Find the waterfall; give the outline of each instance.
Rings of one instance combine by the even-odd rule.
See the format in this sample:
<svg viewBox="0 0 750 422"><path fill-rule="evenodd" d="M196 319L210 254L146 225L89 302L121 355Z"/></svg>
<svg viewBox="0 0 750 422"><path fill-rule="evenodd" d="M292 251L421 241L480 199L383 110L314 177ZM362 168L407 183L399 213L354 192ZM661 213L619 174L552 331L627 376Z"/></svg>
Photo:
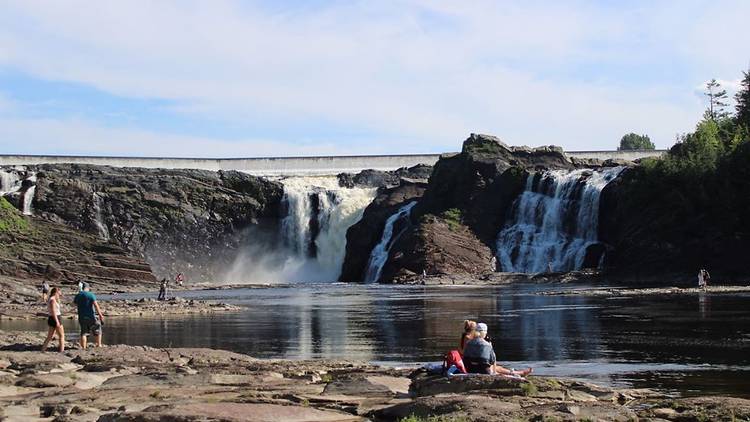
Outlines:
<svg viewBox="0 0 750 422"><path fill-rule="evenodd" d="M94 222L100 237L103 241L108 242L110 238L108 227L104 224L102 216L101 204L102 198L98 193L94 192L93 195Z"/></svg>
<svg viewBox="0 0 750 422"><path fill-rule="evenodd" d="M416 205L417 201L413 201L403 206L386 220L382 236L380 241L373 249L368 260L367 267L364 279L364 283L373 283L379 281L384 266L387 261L391 247L396 240L403 234L407 227L404 227L393 237L393 230L396 223L409 218L412 208Z"/></svg>
<svg viewBox="0 0 750 422"><path fill-rule="evenodd" d="M532 273L547 271L570 271L580 269L583 264L587 247L597 241L599 205L600 194L603 188L620 174L622 166L598 171L584 169L571 171L557 170L528 176L525 190L513 204L512 216L498 235L497 242L497 252L503 271Z"/></svg>
<svg viewBox="0 0 750 422"><path fill-rule="evenodd" d="M27 188L23 195L23 214L29 216L33 216L33 208L32 204L35 193L36 187L36 175L32 173L32 174L25 179L33 183L32 185Z"/></svg>
<svg viewBox="0 0 750 422"><path fill-rule="evenodd" d="M21 187L21 180L16 172L10 171L0 171L0 196L3 196L7 194L17 192Z"/></svg>
<svg viewBox="0 0 750 422"><path fill-rule="evenodd" d="M346 251L346 233L348 228L360 220L365 208L373 199L377 190L373 188L344 188L340 186L336 177L289 177L280 180L284 186L282 202L285 213L280 225L280 245L257 238L259 242L251 244L228 271L226 278L238 282L330 282L338 280Z"/></svg>

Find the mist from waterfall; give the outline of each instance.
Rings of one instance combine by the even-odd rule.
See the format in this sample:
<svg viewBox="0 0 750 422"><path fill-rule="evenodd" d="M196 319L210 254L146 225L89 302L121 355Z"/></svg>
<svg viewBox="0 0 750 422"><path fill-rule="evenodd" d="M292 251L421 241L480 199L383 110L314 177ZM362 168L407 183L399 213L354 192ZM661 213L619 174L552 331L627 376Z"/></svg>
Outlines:
<svg viewBox="0 0 750 422"><path fill-rule="evenodd" d="M415 200L403 206L387 219L384 228L380 241L372 250L368 261L364 279L364 283L374 283L379 281L384 266L387 261L391 247L396 240L401 236L408 226L403 226L395 236L393 236L394 226L398 223L409 218L412 209L417 203Z"/></svg>
<svg viewBox="0 0 750 422"><path fill-rule="evenodd" d="M582 169L571 171L559 170L533 174L528 176L524 192L516 200L513 205L511 216L497 237L497 256L504 272L538 273L550 270L555 271L569 271L581 269L585 258L587 247L597 242L598 230L599 202L602 189L622 172L622 166L597 171Z"/></svg>
<svg viewBox="0 0 750 422"><path fill-rule="evenodd" d="M345 255L347 229L361 219L365 208L375 196L377 188L345 188L340 186L336 177L289 177L280 180L284 186L282 205L285 210L285 215L280 223L279 232L253 236L257 241L251 241L224 278L232 282L256 283L261 282L334 282L339 278Z"/></svg>

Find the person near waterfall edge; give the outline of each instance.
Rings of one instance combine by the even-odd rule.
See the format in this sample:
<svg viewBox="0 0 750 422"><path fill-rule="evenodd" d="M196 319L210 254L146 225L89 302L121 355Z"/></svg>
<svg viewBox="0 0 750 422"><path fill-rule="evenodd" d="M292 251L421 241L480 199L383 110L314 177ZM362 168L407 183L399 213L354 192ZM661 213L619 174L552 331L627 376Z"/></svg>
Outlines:
<svg viewBox="0 0 750 422"><path fill-rule="evenodd" d="M178 286L182 286L183 285L184 277L183 272L182 274L181 272L177 274L175 278L175 282Z"/></svg>
<svg viewBox="0 0 750 422"><path fill-rule="evenodd" d="M708 271L703 268L702 267L699 271L698 276L698 287L701 289L706 290L707 286L710 279L710 275Z"/></svg>

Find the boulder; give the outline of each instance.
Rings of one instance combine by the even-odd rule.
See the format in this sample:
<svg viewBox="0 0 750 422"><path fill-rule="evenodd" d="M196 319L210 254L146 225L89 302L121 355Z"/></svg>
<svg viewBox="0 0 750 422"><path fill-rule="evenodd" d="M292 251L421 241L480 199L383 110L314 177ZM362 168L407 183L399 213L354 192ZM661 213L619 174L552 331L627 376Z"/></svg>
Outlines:
<svg viewBox="0 0 750 422"><path fill-rule="evenodd" d="M386 221L392 215L404 205L412 201L419 200L427 186L425 182L401 179L398 186L380 189L376 197L365 210L362 218L348 229L347 234L346 253L339 281L346 282L361 282L372 250L381 239Z"/></svg>

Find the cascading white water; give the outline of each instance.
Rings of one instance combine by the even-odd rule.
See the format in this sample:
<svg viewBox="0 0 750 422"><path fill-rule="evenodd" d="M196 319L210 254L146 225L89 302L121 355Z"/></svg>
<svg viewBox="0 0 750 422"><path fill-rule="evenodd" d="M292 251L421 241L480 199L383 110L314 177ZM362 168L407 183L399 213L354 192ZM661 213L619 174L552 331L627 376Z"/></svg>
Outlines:
<svg viewBox="0 0 750 422"><path fill-rule="evenodd" d="M19 177L18 173L11 171L0 171L0 196L3 196L7 194L17 192L21 187L21 180Z"/></svg>
<svg viewBox="0 0 750 422"><path fill-rule="evenodd" d="M282 180L284 187L284 196L283 201L287 204L288 214L282 222L282 235L285 243L291 246L294 253L287 262L287 266L305 268L295 276L301 281L335 281L339 276L345 253L347 229L361 219L365 207L374 199L376 189L368 188L343 188L338 183L338 179L334 177L294 177ZM314 218L317 224L317 234L311 229L311 223Z"/></svg>
<svg viewBox="0 0 750 422"><path fill-rule="evenodd" d="M404 227L393 237L393 231L395 224L401 220L409 218L412 209L417 203L415 200L403 206L386 220L382 236L380 241L372 250L368 261L364 279L364 283L375 283L380 279L384 265L387 261L391 247L395 241L403 234L407 227Z"/></svg>
<svg viewBox="0 0 750 422"><path fill-rule="evenodd" d="M360 220L365 208L375 196L377 188L344 188L340 186L336 177L288 177L280 180L284 186L283 203L287 213L281 222L280 233L281 245L270 246L269 242L248 245L247 249L236 261L224 278L237 282L334 282L339 277L346 250L346 233L348 228Z"/></svg>
<svg viewBox="0 0 750 422"><path fill-rule="evenodd" d="M32 173L32 174L25 179L33 183L23 194L23 214L29 216L33 215L33 199L35 194L36 186L36 175Z"/></svg>
<svg viewBox="0 0 750 422"><path fill-rule="evenodd" d="M102 216L101 204L102 198L98 193L94 192L93 195L94 222L97 228L100 237L103 241L108 242L110 238L108 227L104 224Z"/></svg>
<svg viewBox="0 0 750 422"><path fill-rule="evenodd" d="M583 264L587 247L597 241L599 205L600 194L603 188L621 173L623 167L615 167L599 171L585 169L570 171L561 170L529 175L525 190L513 205L512 216L498 235L497 244L497 255L504 271L532 273L550 270L555 271L570 271L580 269Z"/></svg>

